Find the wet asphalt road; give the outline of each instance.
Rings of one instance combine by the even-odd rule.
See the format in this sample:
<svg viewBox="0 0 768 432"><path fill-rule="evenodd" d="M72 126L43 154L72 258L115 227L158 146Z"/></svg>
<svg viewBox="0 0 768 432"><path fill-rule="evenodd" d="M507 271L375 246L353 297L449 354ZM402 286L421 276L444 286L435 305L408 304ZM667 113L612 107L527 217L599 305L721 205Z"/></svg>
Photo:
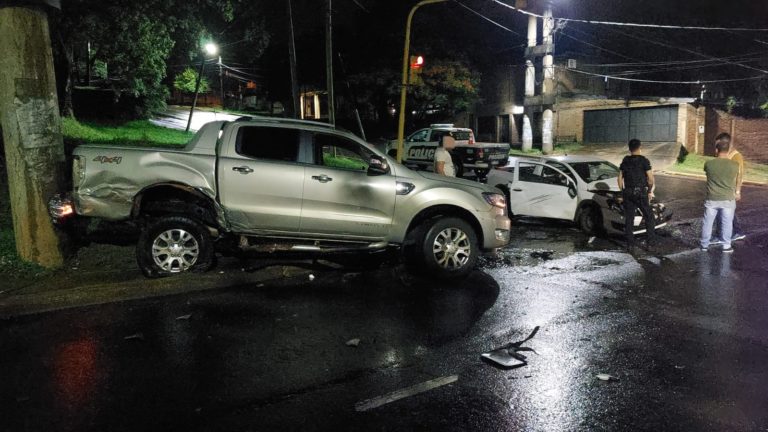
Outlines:
<svg viewBox="0 0 768 432"><path fill-rule="evenodd" d="M533 430L540 431L583 430L768 430L768 298L768 231L764 226L768 188L746 188L740 214L750 236L729 255L716 250L704 253L693 249L701 201L701 181L662 177L658 194L676 211L675 223L662 231L664 244L658 253L624 253L620 239L590 239L566 224L547 225L534 221L517 222L513 244L459 284L436 283L409 277L396 267L352 273L335 270L315 270L314 277L262 284L241 284L211 291L88 307L8 319L0 324L0 431L81 430ZM505 371L480 360L483 352L524 338L538 325L541 330L526 345L529 365ZM360 402L445 376L457 381L361 412ZM619 379L606 382L594 378L601 372ZM357 348L344 345L353 337L361 339Z"/></svg>

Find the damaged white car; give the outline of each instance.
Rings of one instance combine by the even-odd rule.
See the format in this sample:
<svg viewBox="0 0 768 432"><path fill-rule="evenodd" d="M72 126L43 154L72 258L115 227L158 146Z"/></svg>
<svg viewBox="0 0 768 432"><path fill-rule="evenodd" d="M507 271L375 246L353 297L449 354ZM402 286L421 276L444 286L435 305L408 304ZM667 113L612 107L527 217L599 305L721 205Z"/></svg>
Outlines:
<svg viewBox="0 0 768 432"><path fill-rule="evenodd" d="M536 158L510 157L507 166L493 170L487 175L487 184L501 189L508 197L509 215L547 218L573 221L584 231L590 234L623 233L624 227L624 207L616 198L620 195L617 179L620 169L608 161L599 158L587 156L557 156ZM662 203L652 202L652 210L656 219L656 228L664 227L671 217L671 213ZM638 234L645 233L645 224L639 209L633 220L633 233Z"/></svg>

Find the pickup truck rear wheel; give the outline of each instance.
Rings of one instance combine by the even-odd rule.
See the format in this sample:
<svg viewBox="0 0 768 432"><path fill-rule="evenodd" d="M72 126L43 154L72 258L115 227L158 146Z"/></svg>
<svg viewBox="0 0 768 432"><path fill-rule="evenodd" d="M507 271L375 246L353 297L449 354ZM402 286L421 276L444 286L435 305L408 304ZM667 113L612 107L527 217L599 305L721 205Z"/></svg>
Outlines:
<svg viewBox="0 0 768 432"><path fill-rule="evenodd" d="M414 261L409 263L413 269L421 269L432 275L442 279L449 279L465 277L474 269L479 253L477 236L473 228L463 219L447 217L449 218L436 218L426 222L414 231L415 251L409 258Z"/></svg>
<svg viewBox="0 0 768 432"><path fill-rule="evenodd" d="M213 242L209 231L204 225L192 219L181 216L168 216L153 220L140 234L136 250L138 264L145 276L155 278L188 271L201 272L208 270L214 263L214 253Z"/></svg>

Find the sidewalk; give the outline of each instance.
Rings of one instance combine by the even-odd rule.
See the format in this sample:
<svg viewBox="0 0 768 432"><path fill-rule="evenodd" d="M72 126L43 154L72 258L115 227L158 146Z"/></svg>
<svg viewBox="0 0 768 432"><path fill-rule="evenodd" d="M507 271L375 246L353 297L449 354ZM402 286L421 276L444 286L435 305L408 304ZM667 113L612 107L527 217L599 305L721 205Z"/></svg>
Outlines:
<svg viewBox="0 0 768 432"><path fill-rule="evenodd" d="M680 151L680 147L678 143L665 143L643 143L641 150L643 155L649 159L653 168L657 171L666 169L675 164ZM571 152L570 154L583 155L593 155L607 160L618 166L624 157L629 154L627 143L608 143L604 144L586 144L579 149Z"/></svg>

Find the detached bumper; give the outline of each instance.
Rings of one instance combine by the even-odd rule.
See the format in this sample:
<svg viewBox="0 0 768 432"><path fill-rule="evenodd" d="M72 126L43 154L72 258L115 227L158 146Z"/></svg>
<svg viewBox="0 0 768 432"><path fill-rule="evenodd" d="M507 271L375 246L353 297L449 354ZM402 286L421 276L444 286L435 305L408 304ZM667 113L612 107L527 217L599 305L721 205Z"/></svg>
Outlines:
<svg viewBox="0 0 768 432"><path fill-rule="evenodd" d="M624 209L622 205L618 204L614 204L607 208L603 208L604 224L607 231L615 233L623 233L625 225L624 220ZM656 203L651 205L655 220L655 228L665 227L674 214L667 207L660 203ZM645 222L640 211L638 209L633 221L633 233L636 235L646 233Z"/></svg>

